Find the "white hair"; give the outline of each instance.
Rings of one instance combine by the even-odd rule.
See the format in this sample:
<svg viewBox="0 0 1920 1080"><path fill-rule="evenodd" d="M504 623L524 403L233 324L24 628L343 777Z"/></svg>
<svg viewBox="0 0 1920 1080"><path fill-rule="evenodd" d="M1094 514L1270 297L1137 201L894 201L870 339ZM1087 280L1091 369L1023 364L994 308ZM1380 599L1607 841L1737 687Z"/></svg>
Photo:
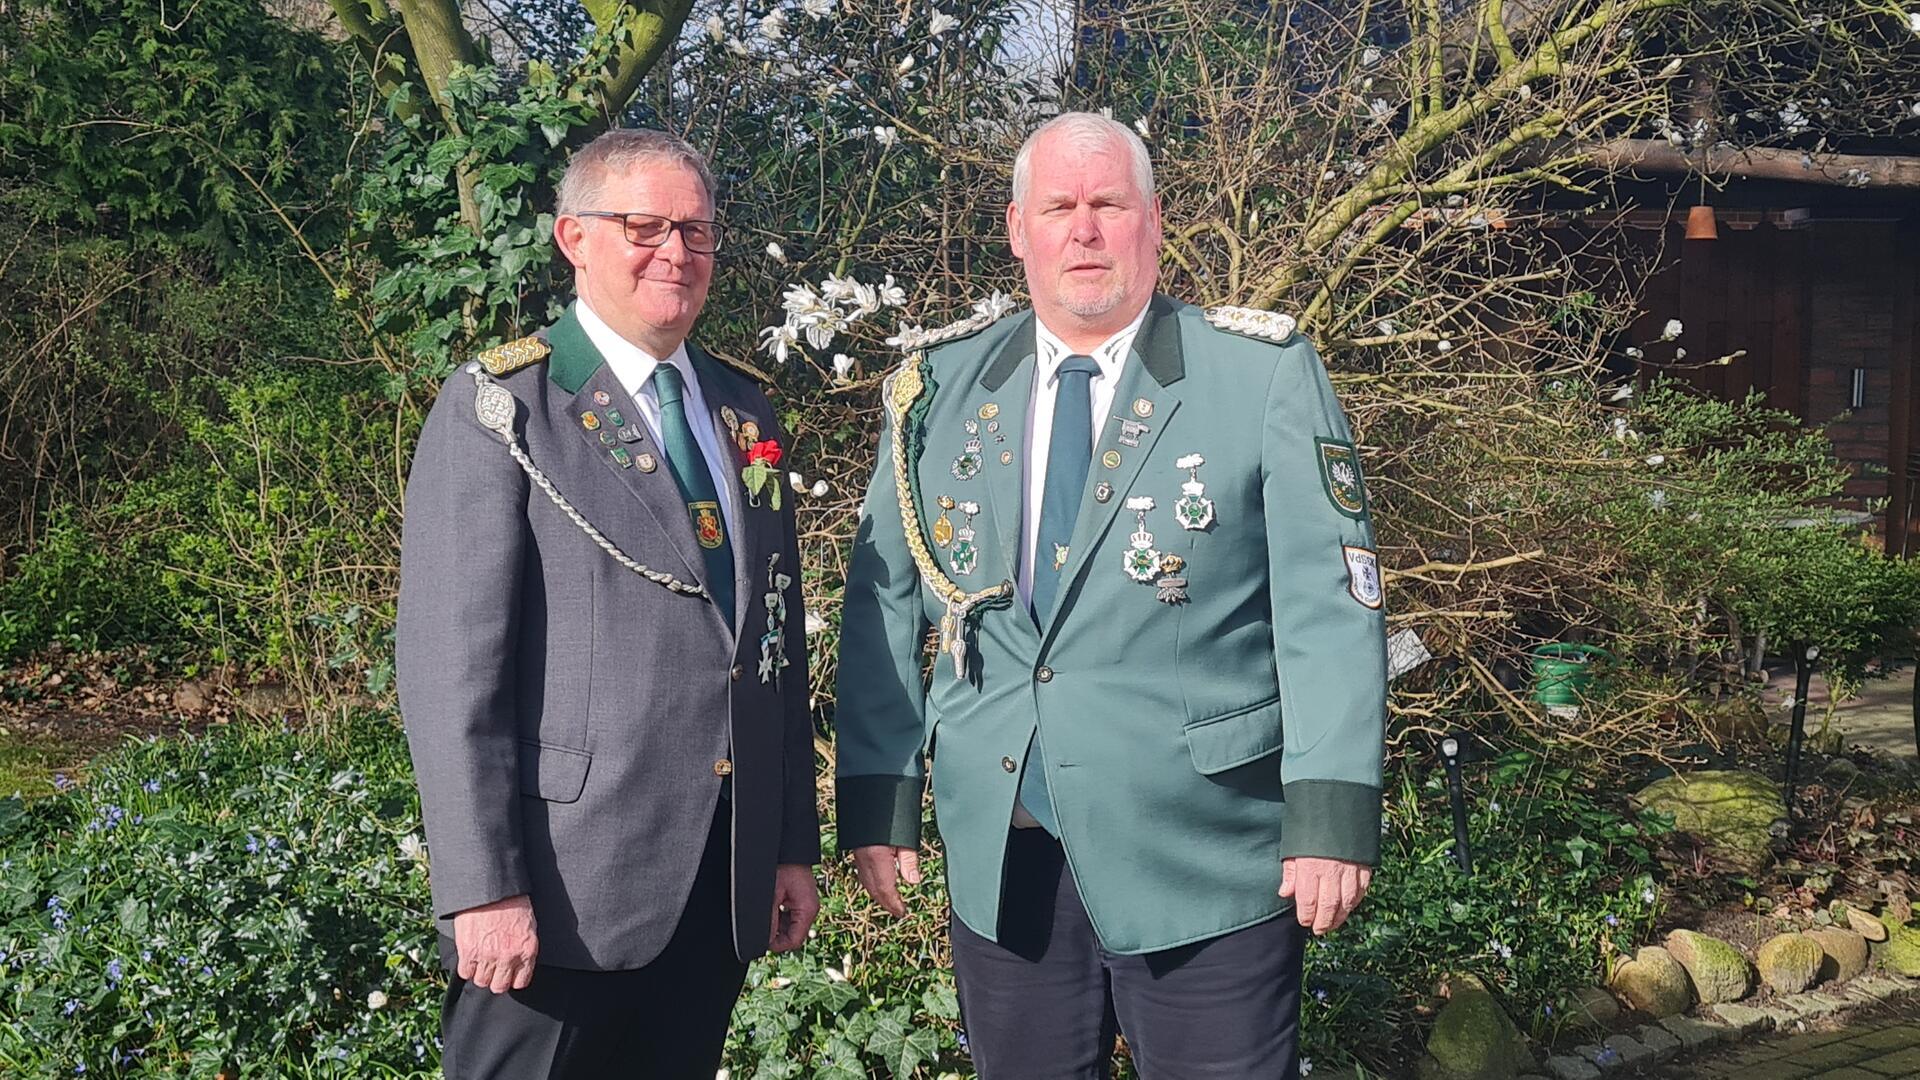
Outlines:
<svg viewBox="0 0 1920 1080"><path fill-rule="evenodd" d="M1023 205L1030 190L1032 152L1043 137L1058 133L1072 150L1084 155L1110 150L1116 140L1124 145L1130 156L1134 183L1142 195L1150 198L1155 192L1153 168L1147 146L1134 130L1102 114L1085 112L1068 112L1057 115L1034 130L1023 143L1015 159L1012 184L1012 202Z"/></svg>

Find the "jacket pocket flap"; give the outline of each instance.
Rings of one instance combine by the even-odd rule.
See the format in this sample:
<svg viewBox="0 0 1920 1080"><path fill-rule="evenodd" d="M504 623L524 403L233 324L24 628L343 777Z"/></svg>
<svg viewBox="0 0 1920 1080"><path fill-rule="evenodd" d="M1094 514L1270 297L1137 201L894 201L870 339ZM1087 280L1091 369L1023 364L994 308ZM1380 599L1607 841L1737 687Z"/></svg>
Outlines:
<svg viewBox="0 0 1920 1080"><path fill-rule="evenodd" d="M1199 773L1211 775L1259 760L1281 749L1283 742L1282 711L1278 696L1266 701L1188 724L1185 733L1194 766Z"/></svg>
<svg viewBox="0 0 1920 1080"><path fill-rule="evenodd" d="M582 794L592 755L583 751L559 747L530 740L519 740L518 747L520 786L522 794L557 803L576 802Z"/></svg>

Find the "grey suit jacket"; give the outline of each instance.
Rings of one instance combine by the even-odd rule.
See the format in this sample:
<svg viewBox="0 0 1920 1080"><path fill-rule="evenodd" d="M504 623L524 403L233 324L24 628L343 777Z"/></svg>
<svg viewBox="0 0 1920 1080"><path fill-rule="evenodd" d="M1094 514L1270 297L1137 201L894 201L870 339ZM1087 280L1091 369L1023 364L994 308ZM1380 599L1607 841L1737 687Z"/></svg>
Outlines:
<svg viewBox="0 0 1920 1080"><path fill-rule="evenodd" d="M717 807L732 814L734 939L742 960L761 955L768 945L776 864L817 862L819 842L799 560L791 499L777 512L763 493L755 507L737 478L745 458L730 462L736 611L720 612L710 598L673 592L616 562L530 480L502 438L475 417L476 381L472 365L448 379L424 426L407 488L397 635L399 698L422 797L435 913L445 934L453 913L518 894L531 894L543 963L592 971L643 967L663 949L682 913ZM580 514L628 557L686 582L704 584L706 569L686 505L635 407L570 312L541 335L552 355L493 380L512 395L514 430L531 461ZM752 382L689 346L714 424L724 410L786 446L768 402ZM772 575L787 574L780 671L763 671ZM638 442L603 442L611 408L644 437ZM654 455L658 467L622 466L614 448ZM722 774L731 772L730 798L722 804Z"/></svg>

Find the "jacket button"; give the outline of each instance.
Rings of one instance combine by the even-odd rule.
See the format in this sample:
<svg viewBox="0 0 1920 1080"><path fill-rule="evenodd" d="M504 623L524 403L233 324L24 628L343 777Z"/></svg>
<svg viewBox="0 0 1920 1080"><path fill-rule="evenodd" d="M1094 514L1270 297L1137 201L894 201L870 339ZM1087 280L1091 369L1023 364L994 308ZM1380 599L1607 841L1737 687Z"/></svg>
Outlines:
<svg viewBox="0 0 1920 1080"><path fill-rule="evenodd" d="M723 758L715 762L713 766L713 771L716 776L725 777L730 776L733 772L733 763L729 760Z"/></svg>
<svg viewBox="0 0 1920 1080"><path fill-rule="evenodd" d="M736 682L740 681L744 674L744 665L736 664L731 669L730 674L731 680Z"/></svg>
<svg viewBox="0 0 1920 1080"><path fill-rule="evenodd" d="M1003 757L1001 764L1005 772L1012 773L1017 769L1017 763L1010 757Z"/></svg>
<svg viewBox="0 0 1920 1080"><path fill-rule="evenodd" d="M1054 674L1053 669L1048 666L1042 666L1037 670L1036 675L1037 680L1042 683L1046 683L1050 682Z"/></svg>

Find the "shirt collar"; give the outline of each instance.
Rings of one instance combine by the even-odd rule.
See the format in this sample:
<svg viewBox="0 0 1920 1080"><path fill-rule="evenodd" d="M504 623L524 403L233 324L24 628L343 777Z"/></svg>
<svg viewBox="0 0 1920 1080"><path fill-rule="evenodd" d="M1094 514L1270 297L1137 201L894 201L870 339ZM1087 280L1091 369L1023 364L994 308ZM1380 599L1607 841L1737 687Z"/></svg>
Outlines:
<svg viewBox="0 0 1920 1080"><path fill-rule="evenodd" d="M576 316L583 330L600 353L610 369L629 395L638 397L660 363L667 363L679 369L689 388L696 385L691 363L684 340L667 358L656 358L622 336L599 317L582 296L575 301Z"/></svg>
<svg viewBox="0 0 1920 1080"><path fill-rule="evenodd" d="M1148 305L1144 305L1128 325L1110 337L1089 354L1100 367L1100 376L1104 378L1116 377L1147 314ZM1074 352L1036 316L1037 372L1043 384L1051 383L1056 376L1060 365Z"/></svg>

